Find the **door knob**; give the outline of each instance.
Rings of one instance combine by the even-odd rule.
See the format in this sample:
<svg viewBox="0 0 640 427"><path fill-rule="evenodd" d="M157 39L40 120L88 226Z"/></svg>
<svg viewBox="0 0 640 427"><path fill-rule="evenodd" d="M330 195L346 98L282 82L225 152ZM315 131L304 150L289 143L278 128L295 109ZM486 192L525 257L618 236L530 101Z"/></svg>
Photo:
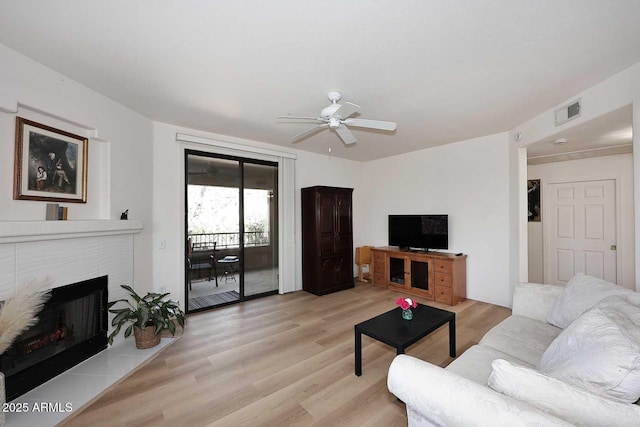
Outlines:
<svg viewBox="0 0 640 427"><path fill-rule="evenodd" d="M610 247L610 250L614 251L617 250L617 246L616 244L612 244Z"/></svg>

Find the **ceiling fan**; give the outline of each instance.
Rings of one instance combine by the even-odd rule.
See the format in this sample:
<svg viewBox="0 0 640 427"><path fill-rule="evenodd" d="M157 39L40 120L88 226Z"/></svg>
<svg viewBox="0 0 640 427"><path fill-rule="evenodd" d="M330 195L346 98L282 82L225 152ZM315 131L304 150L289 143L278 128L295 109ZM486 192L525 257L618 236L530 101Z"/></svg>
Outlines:
<svg viewBox="0 0 640 427"><path fill-rule="evenodd" d="M321 123L292 137L293 142L321 129L325 128L334 129L345 144L354 144L357 140L353 134L348 128L349 126L374 129L392 131L396 129L396 123L394 122L353 118L348 118L360 110L360 106L349 102L339 103L342 97L341 93L336 91L328 92L328 98L332 103L320 112L320 117L308 117L285 115L277 118L286 119L313 120Z"/></svg>

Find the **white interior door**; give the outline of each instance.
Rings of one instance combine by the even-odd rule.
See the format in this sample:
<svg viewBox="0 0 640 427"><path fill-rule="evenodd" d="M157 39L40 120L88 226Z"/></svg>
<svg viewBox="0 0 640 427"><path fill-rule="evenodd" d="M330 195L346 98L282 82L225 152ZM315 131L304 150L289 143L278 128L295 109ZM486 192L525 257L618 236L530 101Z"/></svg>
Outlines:
<svg viewBox="0 0 640 427"><path fill-rule="evenodd" d="M545 283L556 284L563 284L579 272L597 277L615 283L617 279L615 190L615 180L592 181L548 184L545 199L548 205L544 212L542 219L545 223Z"/></svg>

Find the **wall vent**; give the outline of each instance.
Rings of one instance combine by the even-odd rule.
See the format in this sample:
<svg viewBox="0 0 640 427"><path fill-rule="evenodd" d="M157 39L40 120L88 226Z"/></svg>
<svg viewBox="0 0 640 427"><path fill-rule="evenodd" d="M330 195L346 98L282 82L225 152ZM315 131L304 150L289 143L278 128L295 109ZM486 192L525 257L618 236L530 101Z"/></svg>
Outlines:
<svg viewBox="0 0 640 427"><path fill-rule="evenodd" d="M555 125L558 126L567 122L575 118L580 117L581 113L581 101L579 98L578 100L559 108L555 112Z"/></svg>

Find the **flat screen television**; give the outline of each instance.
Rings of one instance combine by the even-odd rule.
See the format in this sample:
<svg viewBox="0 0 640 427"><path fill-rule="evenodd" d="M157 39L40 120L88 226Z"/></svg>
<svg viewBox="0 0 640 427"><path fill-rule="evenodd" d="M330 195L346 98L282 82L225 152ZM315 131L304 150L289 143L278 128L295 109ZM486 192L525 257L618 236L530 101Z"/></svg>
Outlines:
<svg viewBox="0 0 640 427"><path fill-rule="evenodd" d="M421 249L427 251L431 249L448 249L448 215L388 215L388 244L391 246L397 246L403 249Z"/></svg>

